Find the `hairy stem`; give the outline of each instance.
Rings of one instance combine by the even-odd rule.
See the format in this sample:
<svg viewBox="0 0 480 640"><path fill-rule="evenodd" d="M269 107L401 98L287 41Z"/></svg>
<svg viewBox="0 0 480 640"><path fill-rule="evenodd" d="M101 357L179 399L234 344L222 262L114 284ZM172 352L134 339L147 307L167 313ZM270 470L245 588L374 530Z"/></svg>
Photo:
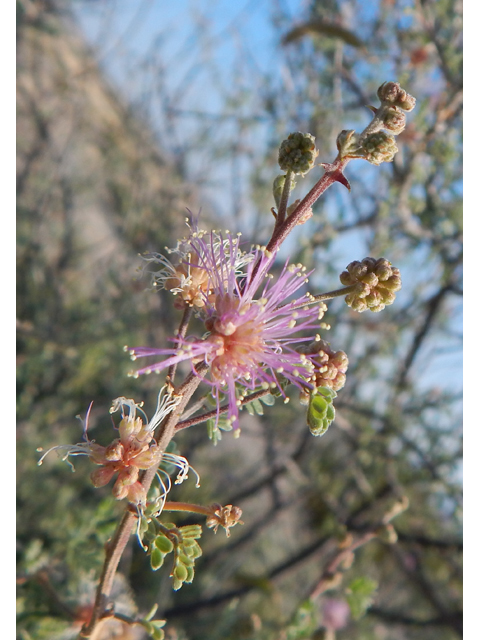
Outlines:
<svg viewBox="0 0 480 640"><path fill-rule="evenodd" d="M276 252L287 236L297 224L298 222L305 213L328 188L335 182L339 181L345 184L345 179L343 175L343 170L351 158L345 158L342 160L336 160L331 164L325 165L326 169L325 173L298 205L293 213L280 225L276 224L272 237L267 246L267 251Z"/></svg>
<svg viewBox="0 0 480 640"><path fill-rule="evenodd" d="M226 413L229 409L229 405L224 405L217 410L217 408L204 414L178 422L175 428L175 432L206 421L219 415ZM251 402L256 399L263 397L271 392L270 389L263 389L245 397L241 402L242 406Z"/></svg>
<svg viewBox="0 0 480 640"><path fill-rule="evenodd" d="M323 301L332 299L337 297L341 297L353 292L356 290L357 284L352 284L354 285L349 285L342 288L314 296L311 297L309 301L306 302L293 307L291 308L294 309L301 308L307 306Z"/></svg>
<svg viewBox="0 0 480 640"><path fill-rule="evenodd" d="M208 517L212 515L212 508L193 504L189 503L177 502L166 502L163 508L163 511L181 511L200 514Z"/></svg>
<svg viewBox="0 0 480 640"><path fill-rule="evenodd" d="M292 189L292 185L293 179L294 174L292 170L288 170L285 177L285 181L280 202L278 209L277 217L276 221L275 228L276 229L282 226L285 220L289 197Z"/></svg>

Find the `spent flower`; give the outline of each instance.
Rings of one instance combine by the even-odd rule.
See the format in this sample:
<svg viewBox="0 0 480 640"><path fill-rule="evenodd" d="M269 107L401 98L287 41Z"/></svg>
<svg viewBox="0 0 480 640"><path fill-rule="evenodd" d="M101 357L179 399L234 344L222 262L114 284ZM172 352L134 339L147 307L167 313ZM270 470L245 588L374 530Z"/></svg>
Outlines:
<svg viewBox="0 0 480 640"><path fill-rule="evenodd" d="M62 452L65 461L71 456L86 455L99 467L91 473L91 481L96 488L107 485L116 473L118 475L112 490L114 497L119 500L126 498L131 502L137 504L144 504L146 500L145 490L139 479L140 471L150 468L160 462L169 463L180 469L176 482L181 482L188 477L189 464L185 458L161 451L154 438L155 429L178 403L179 399L163 393L166 387L163 387L159 395L156 412L150 421L147 420L139 404L130 399L119 397L113 401L110 414L120 410L123 415L118 427L119 436L106 446L100 445L87 438L88 414L84 431L84 442L71 445L58 445L51 448L42 456L37 464L41 465L48 454L53 451ZM163 490L162 501L172 486L168 478L167 485L159 478ZM138 413L143 414L144 420Z"/></svg>
<svg viewBox="0 0 480 640"><path fill-rule="evenodd" d="M203 266L204 262L211 260L211 254L218 257L222 253L228 252L228 241L223 239L217 232L212 231L210 235L211 241L208 245L200 240L208 233L198 228L197 220L192 216L191 222L186 221L190 229L190 234L178 242L176 247L172 249L166 248L166 252L171 255L173 262L164 255L157 253L149 254L142 257L150 265L159 265L163 268L153 271L153 283L156 288L170 291L175 297L174 307L182 309L188 306L194 307L198 310L205 306L205 301L210 294L210 284L208 271ZM235 268L237 274L241 275L243 267L252 258L247 254L237 250ZM205 250L209 255L204 255Z"/></svg>

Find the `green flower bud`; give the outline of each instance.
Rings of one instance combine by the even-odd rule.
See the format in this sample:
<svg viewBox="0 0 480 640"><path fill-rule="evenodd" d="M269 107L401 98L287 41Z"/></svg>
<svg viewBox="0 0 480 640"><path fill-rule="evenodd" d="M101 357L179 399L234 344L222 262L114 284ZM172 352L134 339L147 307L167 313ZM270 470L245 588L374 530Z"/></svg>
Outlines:
<svg viewBox="0 0 480 640"><path fill-rule="evenodd" d="M406 116L404 112L399 108L392 105L378 111L376 116L381 117L385 128L392 132L393 134L397 135L402 132L405 128L406 124Z"/></svg>
<svg viewBox="0 0 480 640"><path fill-rule="evenodd" d="M364 158L364 153L361 146L358 141L358 138L354 130L342 130L340 134L337 137L336 143L340 158L344 158L348 157L353 158Z"/></svg>
<svg viewBox="0 0 480 640"><path fill-rule="evenodd" d="M395 140L393 136L383 131L378 131L367 136L362 143L362 148L364 152L364 159L377 166L384 162L391 162L398 150Z"/></svg>
<svg viewBox="0 0 480 640"><path fill-rule="evenodd" d="M318 151L315 146L315 137L308 133L295 132L289 135L287 139L282 142L279 150L278 161L280 168L284 171L290 170L297 174L305 175L313 168L315 160L318 155Z"/></svg>

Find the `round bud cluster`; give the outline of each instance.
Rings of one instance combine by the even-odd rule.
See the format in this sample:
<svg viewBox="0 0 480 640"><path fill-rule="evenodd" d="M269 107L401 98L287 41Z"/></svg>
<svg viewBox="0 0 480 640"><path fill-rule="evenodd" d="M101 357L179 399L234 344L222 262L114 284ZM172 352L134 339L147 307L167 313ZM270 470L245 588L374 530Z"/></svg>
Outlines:
<svg viewBox="0 0 480 640"><path fill-rule="evenodd" d="M404 91L398 83L386 82L378 90L377 94L381 101L380 108L370 107L374 114L373 119L363 132L359 134L352 130L343 130L337 138L337 147L339 151L339 158L362 158L373 164L378 165L384 162L391 162L398 150L394 136L400 134L406 127L406 116L404 112L412 110L415 105L415 98Z"/></svg>
<svg viewBox="0 0 480 640"><path fill-rule="evenodd" d="M406 116L404 112L399 108L395 106L387 106L382 111L382 117L383 123L385 128L390 131L394 134L397 135L403 131L406 125Z"/></svg>
<svg viewBox="0 0 480 640"><path fill-rule="evenodd" d="M315 160L318 155L318 151L315 146L315 137L308 133L295 132L290 134L287 139L282 142L279 150L278 161L280 168L284 171L291 171L296 174L306 175L313 167Z"/></svg>
<svg viewBox="0 0 480 640"><path fill-rule="evenodd" d="M345 297L346 304L356 311L362 312L368 309L374 312L378 312L382 310L388 305L392 304L395 299L395 292L401 289L401 280L399 268L392 267L390 262L384 258L377 259L367 257L360 262L354 261L348 265L346 270L340 276L340 281L347 286L356 285L355 290Z"/></svg>
<svg viewBox="0 0 480 640"><path fill-rule="evenodd" d="M363 141L362 148L364 152L364 158L372 164L378 165L384 162L391 162L398 150L395 139L392 135L382 131L378 131L367 136Z"/></svg>
<svg viewBox="0 0 480 640"><path fill-rule="evenodd" d="M378 88L377 95L381 102L387 102L408 112L414 108L416 103L416 99L401 88L400 84L395 82L385 82Z"/></svg>
<svg viewBox="0 0 480 640"><path fill-rule="evenodd" d="M313 342L306 347L305 354L311 356L310 359L314 366L314 371L312 377L309 381L316 387L326 387L336 391L340 390L345 385L346 373L349 364L347 354L343 351L333 351L328 343L323 340Z"/></svg>

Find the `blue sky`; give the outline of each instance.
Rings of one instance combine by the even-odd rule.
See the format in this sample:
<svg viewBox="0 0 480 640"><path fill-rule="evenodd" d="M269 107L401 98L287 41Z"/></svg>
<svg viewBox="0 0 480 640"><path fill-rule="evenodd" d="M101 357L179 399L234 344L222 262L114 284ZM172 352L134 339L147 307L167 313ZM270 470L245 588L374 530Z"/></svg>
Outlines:
<svg viewBox="0 0 480 640"><path fill-rule="evenodd" d="M76 16L88 40L96 50L102 66L128 99L141 110L146 104L145 114L158 134L164 149L188 144L189 135L194 135L198 114L215 114L223 111L224 89L244 84L245 78L236 76L238 55L242 55L252 70L258 69L273 74L282 72L278 61L278 32L273 29L271 21L272 0L245 0L239 3L228 0L178 0L172 3L161 0L108 0L97 2L74 0ZM228 226L238 222L233 214L231 186L231 168L217 159L211 185L204 186L205 200L215 203ZM456 388L461 389L460 360L447 351L444 355L438 354L432 362L432 370L423 379L430 384L451 378L452 366L459 373L451 383ZM158 104L160 92L154 88L159 75L174 107L182 112L180 140L176 131L174 135L163 121L165 112ZM357 231L348 238L342 234L337 253L339 269L344 268L352 255L358 259L365 243L364 232ZM305 0L278 0L278 4L292 16L292 25L305 17L309 3ZM189 154L189 170L194 177L202 174L212 158L200 148ZM407 255L405 265L400 264L405 286L398 296L400 305L407 294L407 282L414 282L418 262L409 270ZM327 205L329 210L348 207L350 194L342 191L332 195ZM350 168L352 173L361 171L362 179L367 185L380 169L364 164ZM250 97L244 104L236 105L230 110L237 116L251 117L254 106ZM371 19L378 6L373 1L365 12L362 4L362 19ZM221 124L226 135L231 136L236 124L226 121ZM244 165L238 168L246 185L249 167ZM461 311L460 307L455 314L460 333ZM151 68L144 65L147 59L155 61ZM429 258L420 259L420 264L429 265ZM202 38L202 47L198 46L199 33Z"/></svg>

